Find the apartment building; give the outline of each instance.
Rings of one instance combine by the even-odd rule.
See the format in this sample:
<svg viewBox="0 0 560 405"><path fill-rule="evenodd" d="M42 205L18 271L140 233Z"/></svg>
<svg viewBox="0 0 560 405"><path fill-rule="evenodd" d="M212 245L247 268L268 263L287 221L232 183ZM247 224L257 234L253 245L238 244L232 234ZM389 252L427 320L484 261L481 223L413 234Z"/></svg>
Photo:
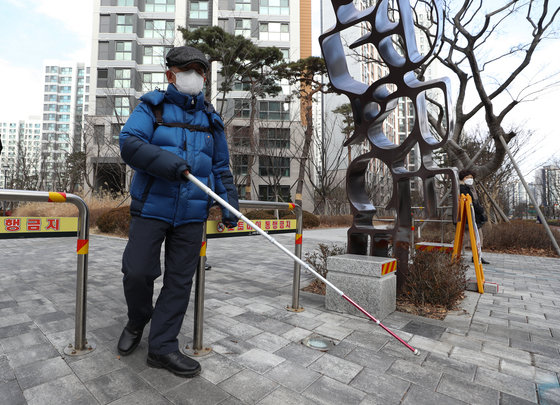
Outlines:
<svg viewBox="0 0 560 405"><path fill-rule="evenodd" d="M0 122L0 136L3 147L2 153L0 155L0 187L31 189L35 188L38 184L40 169L40 160L42 144L41 139L41 132L42 122L40 117L29 117L28 119L16 121L4 121Z"/></svg>
<svg viewBox="0 0 560 405"><path fill-rule="evenodd" d="M40 189L55 190L67 187L66 180L67 175L65 171L68 156L74 152L83 151L84 117L88 113L89 91L89 78L90 68L83 63L48 60L44 62L42 134L42 146L40 160Z"/></svg>
<svg viewBox="0 0 560 405"><path fill-rule="evenodd" d="M192 30L204 26L219 26L229 33L244 36L260 46L276 46L281 50L286 60L294 61L311 55L311 0L217 0L213 1L159 0L96 0L94 5L90 113L88 120L92 136L86 136L91 183L96 187L105 187L115 190L126 190L132 176L118 155L118 134L142 94L156 88L165 89L167 85L165 75L165 55L170 48L184 43L177 27L187 27ZM297 177L297 144L293 138L303 136L299 114L301 110L297 101L286 101L291 89L286 85L279 96L258 99L257 107L256 133L263 139L258 141L273 147L276 152L285 148L286 152L257 157L251 184L251 198L293 200L295 191L293 186ZM217 63L212 63L211 86L212 101L218 110L222 110L230 141L234 176L242 199L245 195L245 181L247 156L243 136L248 125L248 91L241 85L236 85L223 102L215 98L219 81ZM273 187L268 177L269 173L280 174L280 178Z"/></svg>

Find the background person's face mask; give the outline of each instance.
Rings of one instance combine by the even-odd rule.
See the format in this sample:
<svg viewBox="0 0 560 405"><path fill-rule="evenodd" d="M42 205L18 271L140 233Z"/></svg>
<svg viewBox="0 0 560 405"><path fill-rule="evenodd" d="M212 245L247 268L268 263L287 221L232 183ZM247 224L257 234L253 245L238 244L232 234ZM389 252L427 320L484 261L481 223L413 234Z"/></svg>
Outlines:
<svg viewBox="0 0 560 405"><path fill-rule="evenodd" d="M204 82L204 78L199 73L192 69L187 71L174 73L176 78L175 85L178 91L185 94L192 95L196 95L201 92Z"/></svg>
<svg viewBox="0 0 560 405"><path fill-rule="evenodd" d="M470 186L474 184L474 180L471 178L466 178L464 182L465 184Z"/></svg>

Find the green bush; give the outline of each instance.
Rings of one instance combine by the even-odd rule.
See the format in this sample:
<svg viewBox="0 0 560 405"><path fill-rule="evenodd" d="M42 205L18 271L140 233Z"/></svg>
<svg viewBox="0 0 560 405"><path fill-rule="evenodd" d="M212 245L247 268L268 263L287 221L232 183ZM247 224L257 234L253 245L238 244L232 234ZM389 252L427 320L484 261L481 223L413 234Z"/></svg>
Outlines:
<svg viewBox="0 0 560 405"><path fill-rule="evenodd" d="M402 289L401 294L417 306L423 306L426 304L438 305L443 306L448 309L452 309L460 298L461 298L466 285L466 272L469 267L460 260L453 260L450 254L437 251L417 251L412 259L412 263L409 267L409 271Z"/></svg>
<svg viewBox="0 0 560 405"><path fill-rule="evenodd" d="M123 206L121 207L112 209L100 215L96 221L96 225L101 232L108 233L119 234L117 235L127 236L129 231L130 223L130 206Z"/></svg>

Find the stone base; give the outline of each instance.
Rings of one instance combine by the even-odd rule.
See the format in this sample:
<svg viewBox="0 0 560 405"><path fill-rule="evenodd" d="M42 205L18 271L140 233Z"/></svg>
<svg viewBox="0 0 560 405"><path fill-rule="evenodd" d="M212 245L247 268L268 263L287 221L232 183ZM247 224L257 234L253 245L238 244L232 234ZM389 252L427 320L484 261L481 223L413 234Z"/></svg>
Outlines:
<svg viewBox="0 0 560 405"><path fill-rule="evenodd" d="M382 268L396 259L348 254L329 257L327 264L328 270L327 279L342 291L346 295L377 319L382 319L396 310L396 275L394 271L384 275ZM329 310L366 317L362 313L331 289L327 288L325 300L325 306Z"/></svg>
<svg viewBox="0 0 560 405"><path fill-rule="evenodd" d="M499 285L491 282L485 281L483 285L484 293L486 293L495 294L499 292ZM478 287L477 280L475 279L468 279L467 282L466 290L471 291L478 292Z"/></svg>

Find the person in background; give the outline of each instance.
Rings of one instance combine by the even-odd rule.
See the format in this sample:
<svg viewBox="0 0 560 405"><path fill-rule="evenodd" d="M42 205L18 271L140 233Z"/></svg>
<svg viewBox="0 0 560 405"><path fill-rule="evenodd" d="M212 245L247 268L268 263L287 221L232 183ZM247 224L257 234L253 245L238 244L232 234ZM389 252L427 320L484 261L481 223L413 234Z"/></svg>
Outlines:
<svg viewBox="0 0 560 405"><path fill-rule="evenodd" d="M466 195L470 195L474 209L475 215L475 220L478 230L481 249L483 245L483 237L482 226L488 221L483 207L479 202L478 195L474 186L474 178L475 176L473 172L469 170L463 170L459 172L460 188L460 193ZM466 240L466 247L470 246L470 237L468 233L468 229L466 227L464 240ZM490 263L481 257L481 262L485 265ZM471 251L473 248L471 245Z"/></svg>
<svg viewBox="0 0 560 405"><path fill-rule="evenodd" d="M166 369L179 376L192 377L200 373L200 364L179 351L178 336L189 301L193 276L199 263L203 226L213 202L206 193L187 180L186 176L190 173L212 189L233 207L238 208L238 197L229 166L229 153L222 119L205 99L202 91L209 65L205 55L194 47L182 46L173 48L168 52L166 77L169 83L166 91L155 90L143 95L140 103L131 114L120 134L121 157L135 171L130 190L132 200L130 208L131 220L128 242L122 257L123 286L128 310L128 321L118 341L118 352L124 356L131 354L139 344L146 324L151 321L148 342L147 365ZM153 306L154 280L161 275L160 250L165 241L165 265L162 289ZM227 209L222 209L222 222L229 227L236 226L237 219Z"/></svg>

